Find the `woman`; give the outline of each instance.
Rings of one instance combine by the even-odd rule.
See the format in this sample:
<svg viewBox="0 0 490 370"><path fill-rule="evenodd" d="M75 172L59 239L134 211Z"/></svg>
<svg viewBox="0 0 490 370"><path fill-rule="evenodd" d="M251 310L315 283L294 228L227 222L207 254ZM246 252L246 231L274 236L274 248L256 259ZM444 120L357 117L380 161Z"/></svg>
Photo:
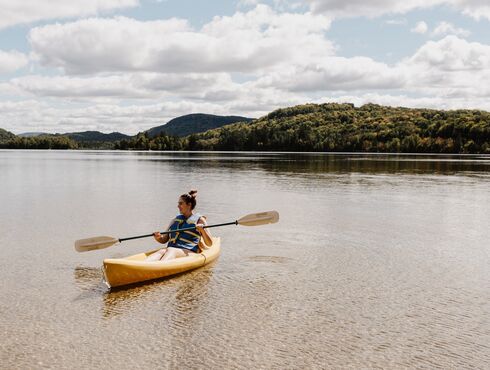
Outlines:
<svg viewBox="0 0 490 370"><path fill-rule="evenodd" d="M190 192L180 196L178 202L178 207L180 214L175 217L171 222L167 230L170 231L194 227L197 229L180 232L174 232L162 235L158 232L154 232L154 237L157 242L164 244L168 242L167 247L163 248L147 257L146 261L156 261L160 260L165 261L180 257L184 257L190 254L199 252L199 244L202 238L207 247L212 245L212 238L208 230L203 227L207 224L204 217L198 214L193 213L196 203L196 198L197 190L191 190Z"/></svg>

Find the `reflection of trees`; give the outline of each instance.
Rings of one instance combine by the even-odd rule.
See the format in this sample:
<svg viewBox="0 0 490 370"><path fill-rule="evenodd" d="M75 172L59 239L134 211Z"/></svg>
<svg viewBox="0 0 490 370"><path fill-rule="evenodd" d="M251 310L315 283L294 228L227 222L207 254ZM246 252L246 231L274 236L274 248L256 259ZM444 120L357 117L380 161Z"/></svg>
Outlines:
<svg viewBox="0 0 490 370"><path fill-rule="evenodd" d="M273 153L240 153L162 153L158 156L154 154L145 160L157 162L165 162L176 172L186 172L191 168L197 172L202 171L210 173L215 173L232 170L246 171L258 170L285 175L300 175L312 173L429 173L450 174L462 171L477 171L481 172L488 171L490 164L489 160L474 156L448 155L436 155L370 154L348 153L343 154ZM145 158L144 153L138 153L143 161Z"/></svg>
<svg viewBox="0 0 490 370"><path fill-rule="evenodd" d="M362 173L434 173L449 174L462 171L488 171L490 163L486 161L470 160L466 157L415 156L393 155L369 155L341 154L339 155L323 155L311 156L307 155L303 156L299 155L295 157L285 156L284 160L277 159L274 161L260 162L260 166L266 171L279 173L351 173L355 172Z"/></svg>

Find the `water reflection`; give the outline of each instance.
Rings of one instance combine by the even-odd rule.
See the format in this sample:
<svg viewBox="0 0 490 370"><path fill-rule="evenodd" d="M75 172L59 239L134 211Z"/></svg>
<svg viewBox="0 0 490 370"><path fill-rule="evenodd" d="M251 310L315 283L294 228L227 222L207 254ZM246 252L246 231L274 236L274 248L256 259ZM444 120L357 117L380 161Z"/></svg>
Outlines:
<svg viewBox="0 0 490 370"><path fill-rule="evenodd" d="M77 266L74 270L74 278L76 283L81 289L85 289L96 282L100 282L102 278L102 273L100 268L89 267L83 266Z"/></svg>
<svg viewBox="0 0 490 370"><path fill-rule="evenodd" d="M340 173L345 174L349 173L386 174L402 173L415 174L421 173L452 174L463 171L488 171L490 168L490 157L485 160L471 161L462 161L452 157L444 158L440 158L417 156L375 156L353 155L344 154L342 155L336 155L314 156L309 155L299 156L285 156L274 160L261 163L261 167L267 171L284 174L303 173Z"/></svg>
<svg viewBox="0 0 490 370"><path fill-rule="evenodd" d="M183 273L179 275L149 282L145 282L124 287L115 288L106 291L102 298L103 302L102 316L105 318L111 318L121 314L138 306L142 306L150 302L155 305L165 308L163 313L174 320L174 326L184 326L186 323L186 317L193 315L205 296L207 286L212 276L212 267L214 263L213 263L197 270Z"/></svg>
<svg viewBox="0 0 490 370"><path fill-rule="evenodd" d="M456 155L444 154L440 155L418 154L347 153L288 153L266 152L159 152L85 151L43 153L44 157L38 158L35 153L27 152L8 153L11 160L28 156L31 161L77 161L85 163L96 161L109 165L119 162L132 162L167 163L178 172L183 171L189 167L196 167L221 171L227 169L241 170L260 169L271 172L290 173L323 173L327 172L340 173L358 172L365 173L425 173L448 174L466 171L488 171L490 167L490 155Z"/></svg>
<svg viewBox="0 0 490 370"><path fill-rule="evenodd" d="M77 266L74 270L74 279L76 286L83 292L75 298L74 301L83 300L94 297L94 296L98 296L106 290L106 287L102 279L102 272L100 268L89 267L83 266Z"/></svg>
<svg viewBox="0 0 490 370"><path fill-rule="evenodd" d="M291 175L309 173L350 173L354 172L371 174L384 173L388 174L401 173L415 174L420 173L443 174L454 174L458 172L482 172L490 170L490 156L448 155L435 156L431 155L381 154L377 155L353 153L326 154L300 153L219 153L211 155L207 153L172 153L171 156L165 153L154 154L150 156L138 152L140 160L154 162L165 162L176 172L186 171L189 167L196 167L203 170L215 172L225 172L231 170L247 171L260 169L269 172Z"/></svg>
<svg viewBox="0 0 490 370"><path fill-rule="evenodd" d="M183 358L188 350L187 345L192 339L199 328L198 327L202 322L202 318L206 315L209 287L213 274L213 269L207 269L197 272L194 276L184 280L178 287L174 297L174 304L170 306L168 311L169 319L169 325L179 333L176 339L181 344L176 344L174 349L173 358Z"/></svg>
<svg viewBox="0 0 490 370"><path fill-rule="evenodd" d="M146 284L133 285L126 288L122 287L118 289L107 290L102 296L103 305L102 306L102 317L106 319L115 317L131 310L134 305L144 304L145 300L155 296L154 295L155 291L161 291L159 285L162 282L150 282Z"/></svg>

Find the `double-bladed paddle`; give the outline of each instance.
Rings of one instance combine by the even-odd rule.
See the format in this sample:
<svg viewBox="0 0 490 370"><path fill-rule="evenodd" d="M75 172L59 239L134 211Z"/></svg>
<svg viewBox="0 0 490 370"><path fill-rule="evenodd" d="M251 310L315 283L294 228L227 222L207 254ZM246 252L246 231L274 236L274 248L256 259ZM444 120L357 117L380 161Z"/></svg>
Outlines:
<svg viewBox="0 0 490 370"><path fill-rule="evenodd" d="M75 249L79 252L83 252L107 248L117 243L124 241L148 237L153 236L153 233L144 235L125 238L120 238L120 239L108 236L101 236L77 240L75 243ZM276 223L279 219L279 215L277 211L266 211L268 212L263 212L246 215L235 221L231 222L204 226L203 228L209 228L230 225L255 226ZM195 230L197 227L186 228L162 232L159 234L167 234L177 232Z"/></svg>

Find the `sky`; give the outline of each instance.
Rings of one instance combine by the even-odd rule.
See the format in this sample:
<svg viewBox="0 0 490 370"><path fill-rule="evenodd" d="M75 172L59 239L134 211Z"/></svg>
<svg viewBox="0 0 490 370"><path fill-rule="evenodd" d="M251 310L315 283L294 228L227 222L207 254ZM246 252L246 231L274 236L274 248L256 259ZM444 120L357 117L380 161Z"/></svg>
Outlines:
<svg viewBox="0 0 490 370"><path fill-rule="evenodd" d="M236 115L258 118L278 108L310 103L347 102L358 106L368 103L396 106L444 109L481 109L490 111L490 3L486 0L228 0L22 0L0 0L0 127L15 133L36 132L60 133L93 130L134 134L165 123L178 116L193 113Z"/></svg>

